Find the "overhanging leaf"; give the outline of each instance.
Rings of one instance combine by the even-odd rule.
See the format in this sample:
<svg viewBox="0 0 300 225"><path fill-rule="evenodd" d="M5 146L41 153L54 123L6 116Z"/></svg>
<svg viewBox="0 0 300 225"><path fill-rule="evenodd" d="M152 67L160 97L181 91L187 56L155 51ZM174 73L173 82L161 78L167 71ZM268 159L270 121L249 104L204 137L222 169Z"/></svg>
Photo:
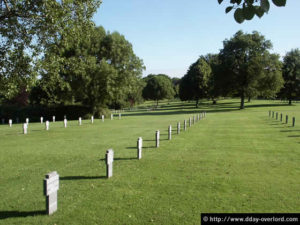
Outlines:
<svg viewBox="0 0 300 225"><path fill-rule="evenodd" d="M286 0L272 0L272 1L276 6L281 7L286 5Z"/></svg>
<svg viewBox="0 0 300 225"><path fill-rule="evenodd" d="M254 17L255 13L255 9L254 7L250 5L250 6L243 8L243 15L246 20L250 20Z"/></svg>
<svg viewBox="0 0 300 225"><path fill-rule="evenodd" d="M263 12L268 12L270 7L270 4L268 0L261 0L261 8L265 11Z"/></svg>
<svg viewBox="0 0 300 225"><path fill-rule="evenodd" d="M234 14L234 19L237 21L235 22L242 23L245 19L243 15L243 10L239 8L237 9L236 10Z"/></svg>
<svg viewBox="0 0 300 225"><path fill-rule="evenodd" d="M233 8L232 6L228 7L227 7L225 11L226 13L230 12Z"/></svg>

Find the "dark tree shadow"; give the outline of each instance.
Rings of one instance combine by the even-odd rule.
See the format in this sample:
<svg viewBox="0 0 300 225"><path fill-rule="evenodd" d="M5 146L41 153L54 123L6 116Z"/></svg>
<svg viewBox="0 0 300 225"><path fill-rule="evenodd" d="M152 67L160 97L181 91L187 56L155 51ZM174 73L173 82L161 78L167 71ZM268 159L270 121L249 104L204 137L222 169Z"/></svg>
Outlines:
<svg viewBox="0 0 300 225"><path fill-rule="evenodd" d="M300 137L300 135L289 135L291 136L287 136L290 137Z"/></svg>
<svg viewBox="0 0 300 225"><path fill-rule="evenodd" d="M107 177L105 176L64 176L66 177L61 177L58 179L63 180L81 180L96 179L103 179Z"/></svg>
<svg viewBox="0 0 300 225"><path fill-rule="evenodd" d="M42 210L38 211L0 211L0 220L2 219L13 218L22 217L35 216L42 215L46 215L46 210Z"/></svg>
<svg viewBox="0 0 300 225"><path fill-rule="evenodd" d="M114 161L125 160L135 160L138 158L136 157L131 157L129 158L114 158Z"/></svg>
<svg viewBox="0 0 300 225"><path fill-rule="evenodd" d="M280 132L299 132L300 130L280 130Z"/></svg>
<svg viewBox="0 0 300 225"><path fill-rule="evenodd" d="M137 147L126 147L126 149L135 149L136 151Z"/></svg>

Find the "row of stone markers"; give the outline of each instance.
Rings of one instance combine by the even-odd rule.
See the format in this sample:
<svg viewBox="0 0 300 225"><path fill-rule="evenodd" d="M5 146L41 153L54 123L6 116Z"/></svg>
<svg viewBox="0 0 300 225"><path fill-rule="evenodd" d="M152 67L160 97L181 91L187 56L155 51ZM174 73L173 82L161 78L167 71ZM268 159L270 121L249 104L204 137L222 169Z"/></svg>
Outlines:
<svg viewBox="0 0 300 225"><path fill-rule="evenodd" d="M27 134L28 133L29 119L30 118L26 118L25 123L23 125L23 134ZM50 128L50 123L48 119L45 123L45 130L47 130L47 132ZM67 124L68 122L65 115L64 121L63 119L64 128L67 128ZM79 117L78 122L79 125L82 125L82 119L83 118ZM12 127L12 119L9 119L9 123L8 121L9 127ZM40 123L43 124L44 120L44 118L42 117L40 117ZM91 116L91 122L93 125L94 121L94 116ZM54 115L52 118L52 122L54 123L56 122L55 117ZM114 115L112 113L110 117L112 121L114 119ZM102 115L101 118L102 122L104 122L104 115ZM119 113L119 119L121 119L121 113ZM2 119L2 123L4 120L5 119Z"/></svg>
<svg viewBox="0 0 300 225"><path fill-rule="evenodd" d="M44 180L44 194L46 197L46 210L48 215L50 215L57 211L57 201L58 203L57 196L57 192L59 189L59 176L56 171L53 171L53 172L46 174L46 178ZM114 153L113 149L108 149L106 152L105 156L106 168L106 177L109 178L113 176L113 169ZM189 127L190 127L197 122L202 119L206 117L206 112L203 112L194 116L189 118ZM139 137L137 141L137 159L141 160L142 156L142 148L143 142L142 137ZM159 146L160 132L161 131L157 130L155 135L156 147L157 149ZM171 124L168 128L168 140L171 140L172 131L172 127ZM177 125L177 134L180 134L180 122L178 122ZM188 121L184 120L184 129L182 130L186 131L187 127L187 122Z"/></svg>
<svg viewBox="0 0 300 225"><path fill-rule="evenodd" d="M276 115L276 120L278 120L279 118L279 114L278 112L270 111L269 112L269 117L275 118ZM287 114L285 117L285 123L288 124L289 118L289 117ZM295 117L293 117L292 120L292 125L294 128L295 124ZM280 113L280 121L282 122L283 120L283 115L284 114Z"/></svg>

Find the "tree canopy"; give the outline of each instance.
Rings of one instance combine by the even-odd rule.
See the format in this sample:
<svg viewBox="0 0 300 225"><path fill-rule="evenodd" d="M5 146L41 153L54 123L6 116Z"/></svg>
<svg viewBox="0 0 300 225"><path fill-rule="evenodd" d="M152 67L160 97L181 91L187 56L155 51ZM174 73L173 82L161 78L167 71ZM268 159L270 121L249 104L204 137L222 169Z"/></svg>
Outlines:
<svg viewBox="0 0 300 225"><path fill-rule="evenodd" d="M298 49L293 49L286 54L283 60L283 76L285 81L283 89L281 91L281 96L289 100L289 104L291 104L292 100L299 98L300 94L300 50Z"/></svg>
<svg viewBox="0 0 300 225"><path fill-rule="evenodd" d="M226 90L227 94L236 95L241 98L241 103L240 108L244 109L244 101L245 97L251 97L259 95L257 94L268 95L264 97L270 97L270 95L275 95L280 89L282 85L282 77L280 69L279 55L270 54L268 50L272 47L272 43L268 40L266 40L264 36L255 31L251 34L245 34L241 31L238 31L232 38L223 42L224 48L220 51L220 56L222 71L222 77L220 78ZM272 84L265 84L272 79Z"/></svg>
<svg viewBox="0 0 300 225"><path fill-rule="evenodd" d="M161 74L155 75L151 74L144 78L145 82L146 80L146 85L143 90L143 96L145 99L157 101L157 106L159 100L166 99L171 99L174 97L175 93L171 80L167 75Z"/></svg>
<svg viewBox="0 0 300 225"><path fill-rule="evenodd" d="M182 79L181 83L180 84L180 96L181 100L196 100L196 107L198 107L199 101L201 98L208 97L209 89L209 82L211 74L211 68L203 56L201 56L196 62L191 65L187 73Z"/></svg>

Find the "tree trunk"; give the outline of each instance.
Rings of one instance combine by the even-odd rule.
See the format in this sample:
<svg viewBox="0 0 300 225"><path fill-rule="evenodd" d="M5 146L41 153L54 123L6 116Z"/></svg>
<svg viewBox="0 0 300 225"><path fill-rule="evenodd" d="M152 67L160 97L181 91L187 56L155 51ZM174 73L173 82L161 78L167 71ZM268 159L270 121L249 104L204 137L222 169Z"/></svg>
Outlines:
<svg viewBox="0 0 300 225"><path fill-rule="evenodd" d="M248 102L251 102L251 97L248 97Z"/></svg>
<svg viewBox="0 0 300 225"><path fill-rule="evenodd" d="M242 93L241 98L241 102L240 109L244 109L244 102L245 98L244 93Z"/></svg>

